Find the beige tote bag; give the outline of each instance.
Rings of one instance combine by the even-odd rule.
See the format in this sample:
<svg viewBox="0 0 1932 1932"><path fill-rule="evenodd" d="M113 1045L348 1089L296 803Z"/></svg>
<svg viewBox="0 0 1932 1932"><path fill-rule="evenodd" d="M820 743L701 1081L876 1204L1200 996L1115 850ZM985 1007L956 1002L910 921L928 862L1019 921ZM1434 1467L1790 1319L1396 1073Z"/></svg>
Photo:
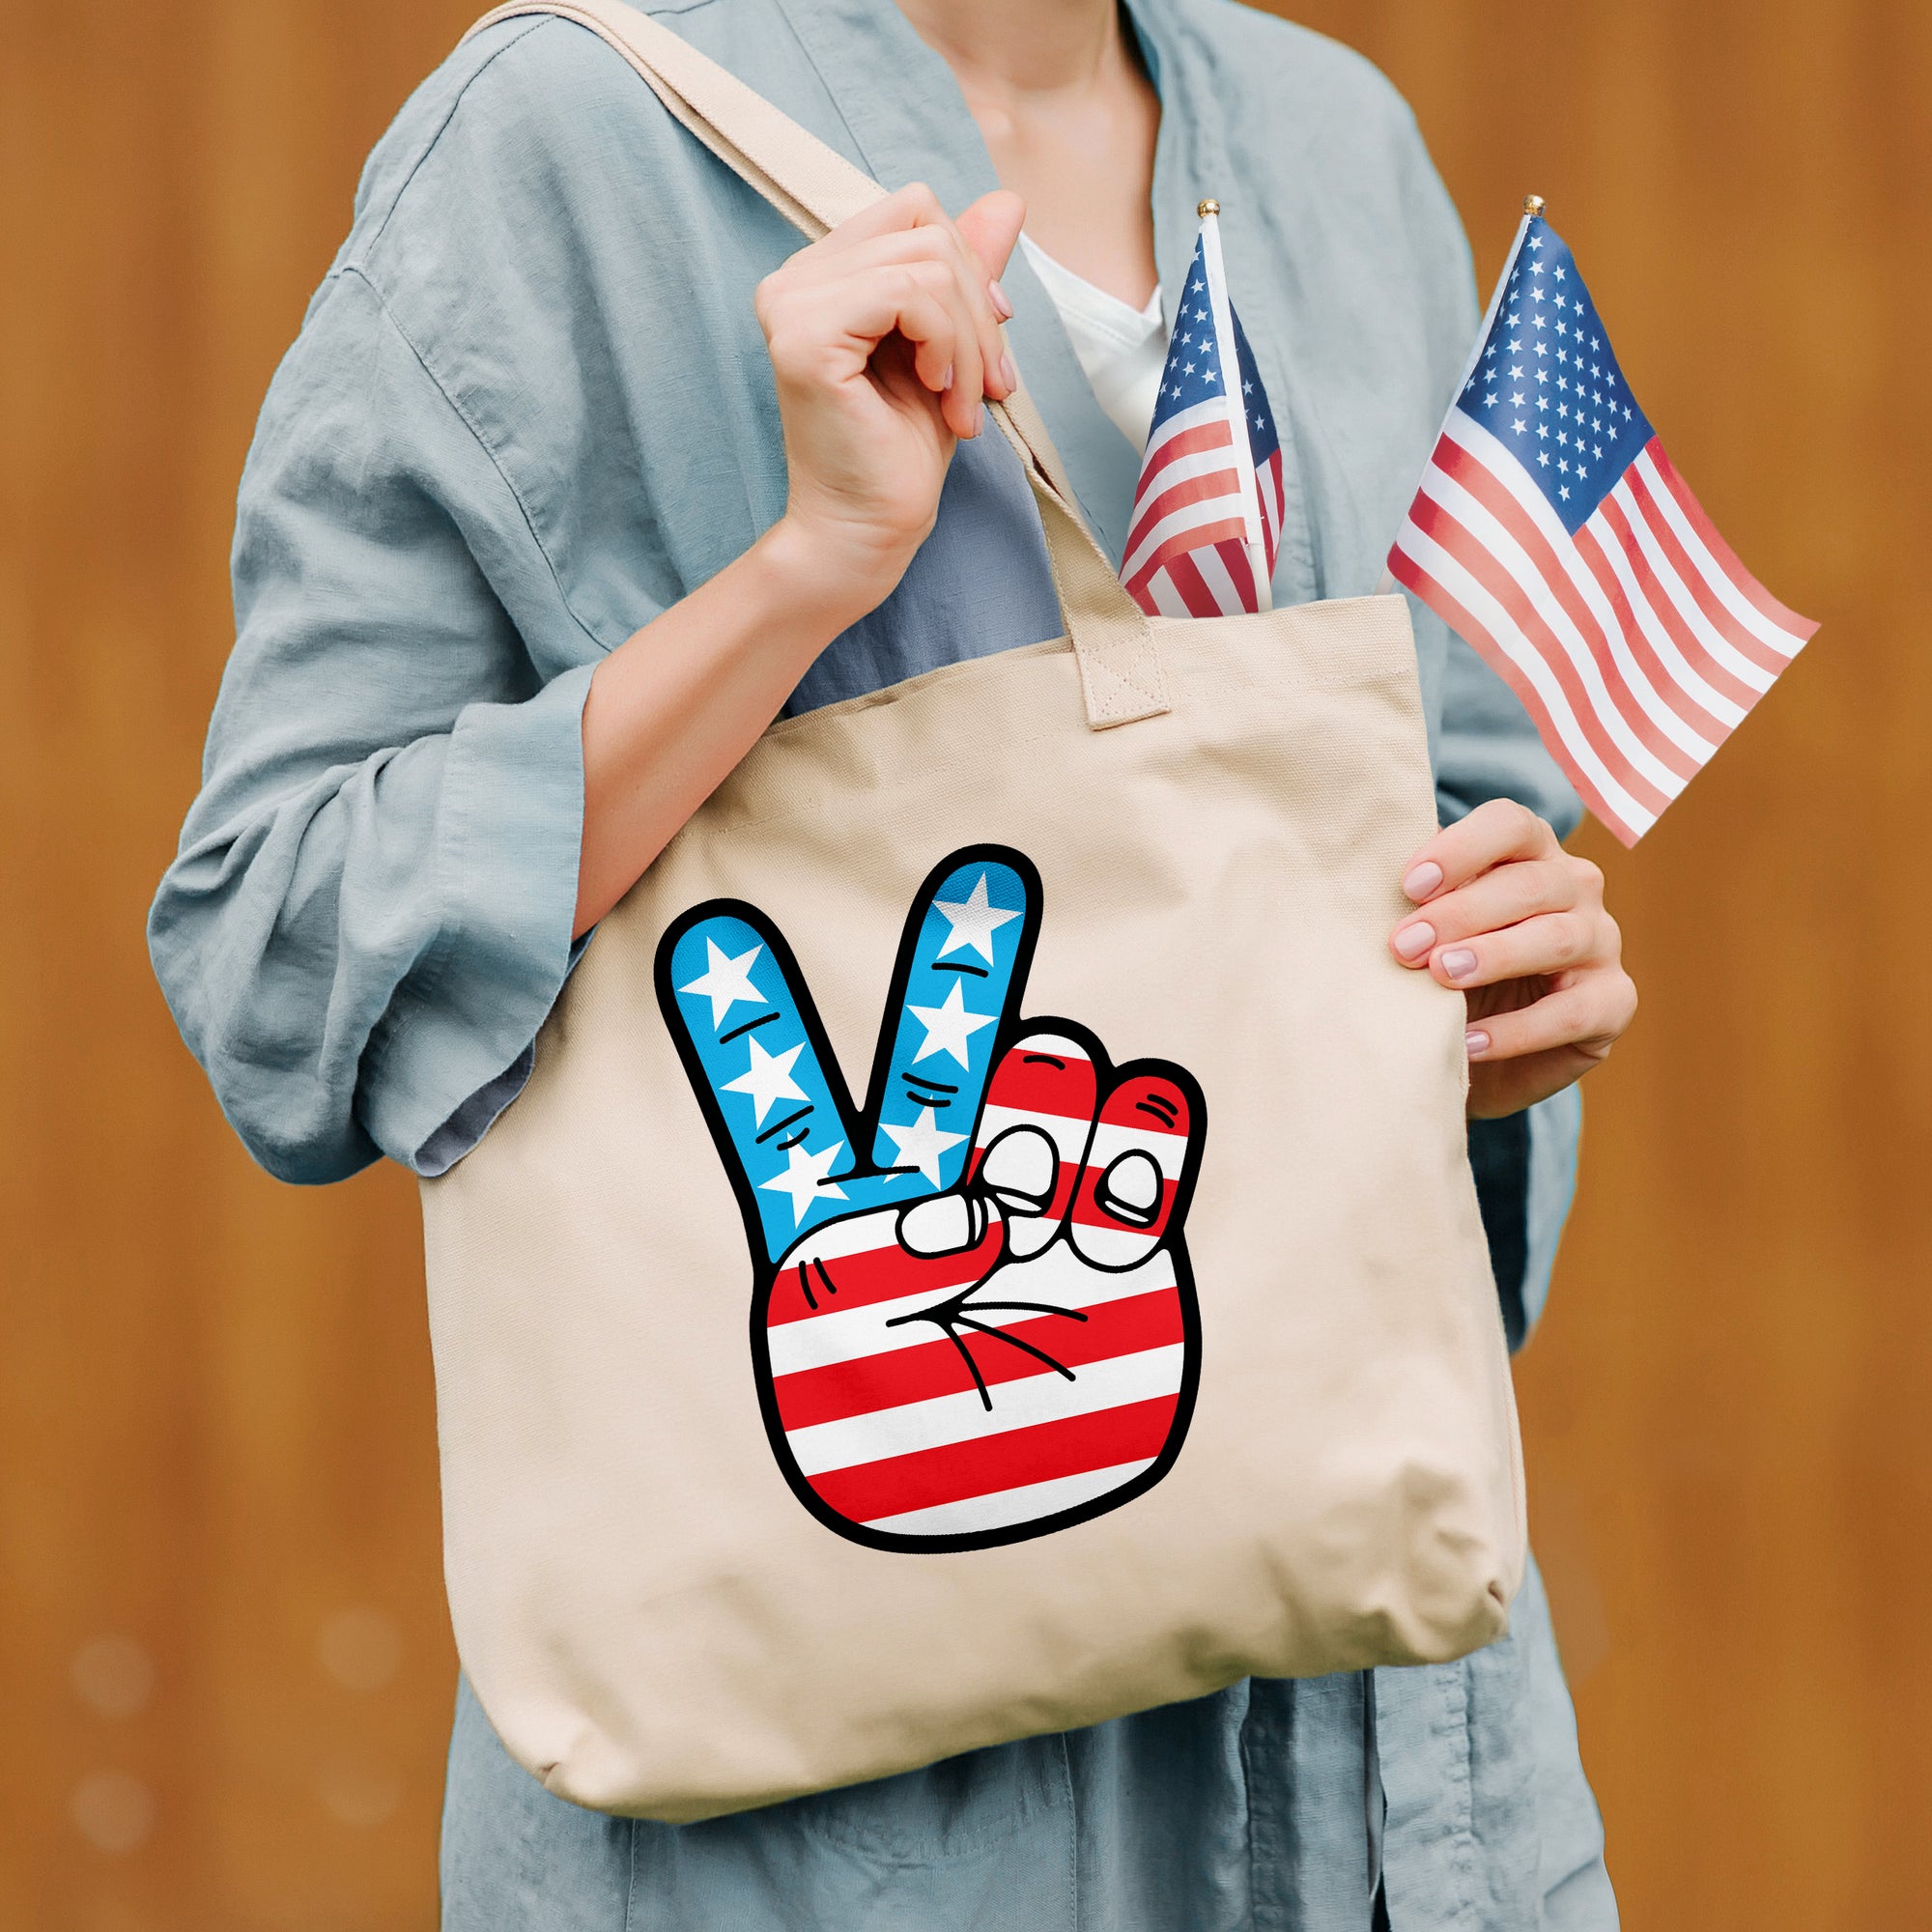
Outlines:
<svg viewBox="0 0 1932 1932"><path fill-rule="evenodd" d="M1083 527L1038 418L1023 400L995 412L1036 489L1069 636L956 666L773 726L607 920L539 1037L530 1084L471 1155L422 1189L454 1625L466 1669L506 1747L555 1793L595 1808L682 1822L900 1771L970 1748L1204 1694L1248 1674L1286 1676L1452 1658L1498 1636L1524 1560L1523 1500L1509 1365L1465 1151L1463 999L1391 960L1402 865L1436 823L1406 606L1391 596L1180 623L1142 616ZM603 34L710 148L814 236L883 191L668 31L611 0L545 7Z"/></svg>

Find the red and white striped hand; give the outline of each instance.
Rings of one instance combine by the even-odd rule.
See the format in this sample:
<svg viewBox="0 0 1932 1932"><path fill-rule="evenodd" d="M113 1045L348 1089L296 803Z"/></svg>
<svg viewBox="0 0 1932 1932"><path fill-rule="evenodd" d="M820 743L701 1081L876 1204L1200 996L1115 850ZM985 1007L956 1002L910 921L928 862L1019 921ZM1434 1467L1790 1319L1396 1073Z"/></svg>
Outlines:
<svg viewBox="0 0 1932 1932"><path fill-rule="evenodd" d="M1018 853L976 847L943 863L914 900L866 1110L850 1106L789 949L754 907L698 907L668 934L660 954L660 994L741 1202L757 1266L753 1330L756 1381L773 1450L795 1493L827 1525L872 1547L919 1550L973 1548L1041 1534L1115 1508L1158 1481L1180 1449L1198 1378L1199 1321L1181 1232L1206 1132L1204 1101L1190 1074L1163 1061L1112 1067L1098 1040L1074 1022L1016 1018L1040 911L1037 874ZM846 1151L870 1146L874 1162L861 1165Z"/></svg>

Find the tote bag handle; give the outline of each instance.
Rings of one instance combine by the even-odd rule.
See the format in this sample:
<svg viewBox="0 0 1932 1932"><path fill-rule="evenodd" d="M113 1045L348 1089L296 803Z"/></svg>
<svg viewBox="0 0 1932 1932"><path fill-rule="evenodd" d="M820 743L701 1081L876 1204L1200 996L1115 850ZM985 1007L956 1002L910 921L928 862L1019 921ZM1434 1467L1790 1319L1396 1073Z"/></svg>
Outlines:
<svg viewBox="0 0 1932 1932"><path fill-rule="evenodd" d="M620 0L511 0L483 16L465 39L508 18L544 13L574 21L597 34L621 54L686 128L812 241L885 195L886 189L672 31ZM1003 404L988 402L988 413L1016 451L1038 502L1050 563L1081 678L1087 724L1097 730L1161 714L1171 708L1151 625L1127 593L1073 506L1073 493L1037 408L1022 387Z"/></svg>

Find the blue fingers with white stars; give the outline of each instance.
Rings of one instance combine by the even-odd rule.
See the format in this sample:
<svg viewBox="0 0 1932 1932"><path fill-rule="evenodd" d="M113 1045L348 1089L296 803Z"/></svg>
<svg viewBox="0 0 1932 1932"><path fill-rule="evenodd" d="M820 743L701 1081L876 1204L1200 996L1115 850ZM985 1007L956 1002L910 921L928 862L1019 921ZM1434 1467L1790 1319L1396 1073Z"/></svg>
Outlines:
<svg viewBox="0 0 1932 1932"><path fill-rule="evenodd" d="M844 1118L793 988L761 930L737 915L722 912L695 923L676 942L669 967L678 1009L774 1260L820 1223L949 1188L962 1178L1027 923L1026 885L1010 867L988 861L964 864L943 878L923 911L894 1028L893 1048L870 1150L851 1146L856 1129Z"/></svg>
<svg viewBox="0 0 1932 1932"><path fill-rule="evenodd" d="M1027 887L1015 869L999 862L974 860L947 874L929 899L915 943L880 1104L871 1160L878 1169L900 1171L884 1177L892 1199L901 1200L955 1186L964 1173L1005 1011L1014 991L1014 973L1027 925Z"/></svg>

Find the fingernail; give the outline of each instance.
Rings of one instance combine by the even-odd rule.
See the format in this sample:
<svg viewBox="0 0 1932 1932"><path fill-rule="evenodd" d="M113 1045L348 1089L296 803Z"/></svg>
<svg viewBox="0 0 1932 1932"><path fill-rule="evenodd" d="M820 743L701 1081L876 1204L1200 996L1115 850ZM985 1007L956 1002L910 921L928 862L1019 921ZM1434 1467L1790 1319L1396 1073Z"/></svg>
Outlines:
<svg viewBox="0 0 1932 1932"><path fill-rule="evenodd" d="M1487 1052L1491 1044L1491 1039L1488 1033L1480 1029L1472 1029L1465 1030L1465 1048L1469 1058L1476 1058Z"/></svg>
<svg viewBox="0 0 1932 1932"><path fill-rule="evenodd" d="M1417 923L1398 930L1394 938L1395 949L1401 957L1412 960L1427 952L1435 944L1436 936L1433 926L1425 923Z"/></svg>
<svg viewBox="0 0 1932 1932"><path fill-rule="evenodd" d="M1017 371L1010 355L1003 353L1000 363L1000 373L1004 385L1009 393L1018 386Z"/></svg>
<svg viewBox="0 0 1932 1932"><path fill-rule="evenodd" d="M1003 320L1010 320L1014 314L1014 309L998 279L989 279L987 286L988 298L996 311Z"/></svg>
<svg viewBox="0 0 1932 1932"><path fill-rule="evenodd" d="M1412 869L1403 880L1403 892L1414 902L1420 902L1435 893L1442 885L1443 875L1441 867L1434 862L1425 862Z"/></svg>
<svg viewBox="0 0 1932 1932"><path fill-rule="evenodd" d="M953 365L949 363L942 374L941 392L950 391L953 384Z"/></svg>
<svg viewBox="0 0 1932 1932"><path fill-rule="evenodd" d="M985 421L985 409L983 403L976 406L974 420L973 435L976 439L983 430Z"/></svg>
<svg viewBox="0 0 1932 1932"><path fill-rule="evenodd" d="M1477 961L1473 952L1463 949L1457 949L1442 953L1440 963L1445 973L1452 979L1460 979L1465 977L1475 969Z"/></svg>

